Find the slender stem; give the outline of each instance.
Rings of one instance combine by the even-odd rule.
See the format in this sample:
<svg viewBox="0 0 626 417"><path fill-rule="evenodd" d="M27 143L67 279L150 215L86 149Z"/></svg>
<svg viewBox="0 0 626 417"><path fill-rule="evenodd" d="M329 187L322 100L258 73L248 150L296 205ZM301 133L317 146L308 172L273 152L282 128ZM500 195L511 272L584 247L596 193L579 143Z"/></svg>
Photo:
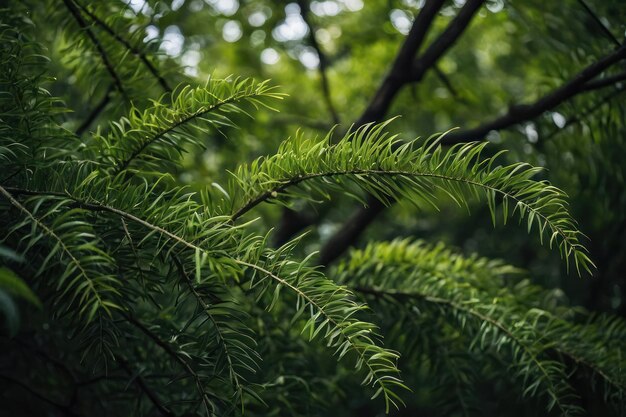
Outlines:
<svg viewBox="0 0 626 417"><path fill-rule="evenodd" d="M619 47L621 45L620 42L593 10L588 5L585 0L578 0L579 3L592 18L605 35L614 43Z"/></svg>
<svg viewBox="0 0 626 417"><path fill-rule="evenodd" d="M106 107L109 103L111 99L111 95L113 91L113 86L109 86L105 94L98 104L94 108L83 122L77 129L75 133L77 136L81 136L101 113Z"/></svg>
<svg viewBox="0 0 626 417"><path fill-rule="evenodd" d="M269 277L280 284L288 288L312 306L324 316L328 322L338 329L342 329L338 322L326 312L327 311L307 294L287 281L268 270L258 265L237 259L233 260L238 264L253 269ZM343 337L348 341L359 357L359 361L367 367L371 375L375 377L377 373L370 363L370 361L365 358L366 348L362 349L359 348L359 344L354 341L352 336L342 333ZM383 389L386 401L388 401L387 387L385 387L385 379L378 379L377 384Z"/></svg>
<svg viewBox="0 0 626 417"><path fill-rule="evenodd" d="M173 417L176 415L166 407L161 401L158 396L147 384L143 378L140 374L136 374L132 369L129 363L124 359L118 357L118 361L122 367L132 379L140 390L145 394L159 412L162 415L166 417Z"/></svg>
<svg viewBox="0 0 626 417"><path fill-rule="evenodd" d="M238 101L256 97L259 95L255 92L250 93L246 92L241 92L207 107L204 107L199 110L179 119L175 121L169 126L157 132L152 136L148 138L138 147L124 160L118 162L113 172L115 174L126 170L133 160L139 156L149 146L181 126L197 118L214 111L224 106Z"/></svg>
<svg viewBox="0 0 626 417"><path fill-rule="evenodd" d="M102 61L114 82L115 86L121 93L125 95L125 91L121 80L109 58L103 46L100 41L95 35L80 13L80 12L74 3L70 0L63 0L63 3L70 12L79 26L86 34L92 42L97 50Z"/></svg>
<svg viewBox="0 0 626 417"><path fill-rule="evenodd" d="M156 68L148 58L145 53L138 48L132 45L125 39L121 36L110 26L78 1L74 0L75 3L80 9L84 13L94 22L112 36L117 41L127 48L131 53L139 58L166 92L171 92L172 88L168 84L166 80L161 76Z"/></svg>
<svg viewBox="0 0 626 417"><path fill-rule="evenodd" d="M381 289L378 288L355 286L350 288L356 292L373 296L377 298L388 297L399 300L408 299L416 299L439 305L446 306L455 310L465 312L479 319L492 325L504 333L512 340L521 345L521 340L515 336L512 330L508 328L505 324L472 308L468 307L461 303L455 302L451 300L439 297L434 297L423 293ZM567 357L575 363L581 364L599 375L604 379L622 391L626 391L626 387L618 381L613 380L609 375L595 364L579 356L560 347L553 347L549 348L555 351L563 356ZM550 313L550 317L557 320L563 320L553 316ZM535 354L532 359L537 359Z"/></svg>
<svg viewBox="0 0 626 417"><path fill-rule="evenodd" d="M87 280L89 290L92 292L94 297L99 305L106 307L98 291L95 287L94 281L87 273L82 264L74 255L70 249L60 237L50 228L46 225L18 201L14 198L7 188L0 186L0 194L4 196L11 204L29 218L49 236L54 239L62 250L67 255L83 277Z"/></svg>
<svg viewBox="0 0 626 417"><path fill-rule="evenodd" d="M231 353L227 345L226 340L219 325L210 310L210 306L204 301L204 299L194 286L191 280L186 272L182 263L178 257L173 256L174 263L175 263L183 280L196 300L203 310L215 329L219 343L222 347L227 361L231 378L240 400L243 408L242 386L239 380L239 376L234 366Z"/></svg>
<svg viewBox="0 0 626 417"><path fill-rule="evenodd" d="M538 99L533 104L513 106L507 114L472 129L450 132L441 142L447 145L469 142L476 140L482 140L489 132L502 130L525 121L530 120L555 107L578 94L589 90L589 82L592 88L598 88L605 87L610 84L605 84L606 80L617 82L617 78L622 79L623 74L614 77L609 77L593 82L591 80L616 63L626 58L626 43L618 49L585 68L564 84Z"/></svg>
<svg viewBox="0 0 626 417"><path fill-rule="evenodd" d="M550 226L552 230L557 232L565 242L573 246L577 243L572 240L572 236L568 234L557 224L553 224L548 217L530 206L530 204L521 200L514 195L502 190L470 179L459 177L453 177L434 173L416 172L401 170L348 170L344 171L331 171L302 175L293 179L289 179L279 186L266 191L253 198L232 216L231 220L237 219L257 205L267 200L276 196L287 188L312 179L325 177L358 175L363 176L396 176L417 178L422 177L462 183L471 186L484 189L490 192L496 193L515 202L517 205L522 206L527 210L532 211L534 215Z"/></svg>
<svg viewBox="0 0 626 417"><path fill-rule="evenodd" d="M124 312L119 313L124 317L126 321L138 329L156 344L160 347L182 367L194 381L197 389L201 396L203 404L208 415L211 415L209 410L213 408L207 392L205 390L201 379L199 375L187 361L186 359L173 349L170 345L149 329L141 322L131 315Z"/></svg>
<svg viewBox="0 0 626 417"><path fill-rule="evenodd" d="M307 0L297 0L301 10L302 18L309 30L309 41L317 53L319 60L319 71L323 97L332 119L333 123L337 125L340 124L340 119L333 103L330 86L327 74L328 66L328 60L319 43L315 35L315 28L310 20L310 8Z"/></svg>

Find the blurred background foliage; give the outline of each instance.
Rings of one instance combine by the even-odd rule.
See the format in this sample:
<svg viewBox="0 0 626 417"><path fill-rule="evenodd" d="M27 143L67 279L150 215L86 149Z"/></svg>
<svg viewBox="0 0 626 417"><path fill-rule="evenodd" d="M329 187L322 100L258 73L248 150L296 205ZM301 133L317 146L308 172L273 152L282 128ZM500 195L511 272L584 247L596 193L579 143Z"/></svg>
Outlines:
<svg viewBox="0 0 626 417"><path fill-rule="evenodd" d="M189 77L201 82L209 76L224 77L232 74L270 80L290 96L276 105L279 114L261 113L245 129L207 134L207 151L188 155L179 179L192 185L224 181L235 162L274 152L280 142L299 129L320 136L338 122L340 132L356 121L375 93L424 2L419 0L331 0L299 3L286 1L184 0L153 2L132 0L127 9L142 27L135 35L161 54L162 65L173 84ZM434 241L441 240L466 251L503 259L528 270L543 286L564 288L573 302L597 310L625 314L626 210L625 169L622 159L626 151L623 80L612 85L581 94L539 116L488 135L491 152L506 148L506 162L524 161L547 168L544 177L568 193L572 211L588 241L591 256L599 267L592 279L573 279L565 274L556 254L544 250L519 227L493 228L479 207L470 216L450 202L441 212L394 207L368 229L367 237L414 236ZM487 0L466 31L420 83L406 86L393 102L386 116L402 116L393 124L406 140L456 128L471 128L507 111L511 106L534 102L619 45L625 36L626 9L620 1L597 1L589 4L576 0L559 2ZM58 80L75 80L75 85L52 84L52 93L63 96L76 113L68 114L66 127L75 129L111 86L87 85L92 92L89 106L83 106L83 77L65 77L77 57L71 54L71 40L63 40L53 27L39 26L47 38ZM331 236L354 209L354 203L338 200L308 236L306 250L313 250ZM441 33L465 2L453 1L443 7L424 45ZM120 117L126 109L110 100L100 118ZM329 87L329 98L324 95L320 70L321 52ZM280 211L266 207L267 222L279 223ZM624 73L623 62L607 72L607 76ZM33 20L49 18L42 13L33 12ZM104 71L101 65L94 64L94 70Z"/></svg>
<svg viewBox="0 0 626 417"><path fill-rule="evenodd" d="M112 1L105 6L94 2L94 13L107 18L111 28L123 27L127 18L134 22L127 40L157 55L157 65L168 86L159 85L126 50L110 57L122 77L118 89L96 52L86 53L76 35L62 29L72 18L56 1L26 1L28 12L36 28L36 38L48 48L51 95L60 97L73 112L62 113L63 128L86 135L102 121L118 119L129 112L129 100L139 107L181 82L203 84L209 76L226 77L232 75L272 80L289 97L274 104L279 113L264 110L256 114L254 121L240 115L233 116L243 128L206 131L206 151L187 153L177 179L198 189L212 183L226 183L237 163L275 152L281 142L299 130L322 137L333 125L342 133L358 120L388 72L413 21L425 4L424 0L341 0L303 1L226 0ZM440 211L399 205L386 210L352 243L363 248L370 240L390 240L398 237L445 243L465 253L500 259L527 272L533 283L558 292L558 298L592 311L626 315L626 120L625 77L605 87L583 92L542 114L486 136L489 154L506 149L502 162L526 162L547 168L540 175L568 193L571 212L588 238L586 243L597 269L591 278L568 274L559 256L528 236L524 226L492 226L487 207L472 207L470 215L452 202L441 201ZM624 44L626 8L622 0L554 1L487 0L452 47L419 82L403 87L386 113L388 117L400 115L391 125L406 140L456 128L469 129L508 112L512 106L532 103L575 76L582 69ZM264 401L274 404L273 415L329 413L327 406L350 400L345 415L375 415L357 385L344 383L353 376L346 370L337 372L336 363L320 341L310 346L292 328L265 328L262 356L280 355L291 364L288 372L273 368L270 360L262 373L270 376ZM338 231L359 204L339 193L331 204L312 207L295 202L293 207L316 219L297 249L302 257L322 247ZM422 363L412 376L413 406L397 415L438 415L431 406L446 395L428 385L430 363ZM494 415L533 415L536 406L532 401L512 411L504 409L510 386L500 381L491 385L485 382L476 389L483 395L483 409ZM439 36L465 4L464 0L447 1L429 31L425 45ZM259 228L270 226L280 229L286 213L279 206L265 205L256 210L262 218ZM625 74L626 60L605 71L604 78ZM105 50L117 41L104 30L97 27ZM297 392L320 400L297 404L289 400ZM249 413L262 415L268 409L251 405ZM251 314L260 318L271 314L259 308ZM39 301L26 291L21 295L36 305ZM449 331L430 322L433 332ZM11 275L2 269L2 285ZM127 77L140 82L124 84ZM496 360L484 367L498 367ZM119 8L119 16L109 14ZM382 327L393 329L393 322Z"/></svg>

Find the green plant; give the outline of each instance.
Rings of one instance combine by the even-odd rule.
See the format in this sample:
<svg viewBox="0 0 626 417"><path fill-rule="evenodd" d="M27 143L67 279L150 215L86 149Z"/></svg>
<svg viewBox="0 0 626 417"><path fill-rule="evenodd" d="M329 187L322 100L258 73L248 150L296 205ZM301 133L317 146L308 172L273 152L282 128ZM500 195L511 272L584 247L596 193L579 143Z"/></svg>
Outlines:
<svg viewBox="0 0 626 417"><path fill-rule="evenodd" d="M100 125L92 135L76 135L59 121L69 109L45 89L50 82L45 54L23 9L3 10L0 35L0 154L1 158L0 199L2 247L11 256L1 256L1 306L13 305L18 295L32 303L20 305L27 324L2 341L5 359L0 376L19 400L2 399L11 412L37 413L47 409L54 415L200 415L318 413L324 395L348 399L352 390L383 399L385 412L402 409L403 399L417 392L424 376L434 376L433 397L444 399L448 387L456 388L461 409L480 409L476 381L493 381L497 395L530 398L529 404L564 416L583 412L582 389L573 382L575 373L604 395L604 402L621 413L625 386L621 348L626 338L626 324L619 318L595 315L569 306L560 294L541 289L505 263L474 256L465 257L441 244L432 246L412 240L372 243L336 266L316 267L314 251L302 256L302 236L274 248L267 223L252 215L268 203L289 206L348 196L366 203L367 194L388 205L398 200L419 207L438 207L447 199L468 210L478 203L486 204L494 224L514 217L583 275L593 268L561 190L536 177L540 170L522 162L503 166L499 155L483 156L486 144L472 143L443 148L444 135L404 142L389 133L392 123L366 124L341 135L332 131L320 140L301 132L283 142L274 154L230 167L230 180L196 187L182 184L178 177L185 155L207 146L206 136L218 131L228 140L232 128L284 98L270 83L237 78L212 78L200 87L183 84L153 101L141 96L141 84L169 89L147 52L139 49L136 22L121 11L105 20L106 3L86 6L76 0L65 0L61 19L77 39L71 48L96 50L103 61L103 73L88 77L111 77L116 99L127 108L127 116ZM90 61L77 56L70 61L77 75L87 77ZM107 47L95 37L94 28L110 38ZM145 77L132 67L145 66L151 74ZM23 405L28 397L37 397L38 404Z"/></svg>

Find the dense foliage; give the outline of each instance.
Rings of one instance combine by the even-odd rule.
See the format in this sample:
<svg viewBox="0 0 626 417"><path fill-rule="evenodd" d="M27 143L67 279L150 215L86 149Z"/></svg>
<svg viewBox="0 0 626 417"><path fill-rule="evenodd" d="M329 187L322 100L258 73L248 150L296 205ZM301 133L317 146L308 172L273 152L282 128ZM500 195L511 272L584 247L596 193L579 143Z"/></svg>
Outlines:
<svg viewBox="0 0 626 417"><path fill-rule="evenodd" d="M623 91L626 45L618 36L626 11L617 1L560 3L483 1L299 1L294 3L224 0L131 1L35 0L10 3L0 11L0 346L1 415L89 416L94 415L511 415L626 415L624 290L626 203L621 151L626 151L623 104L615 100Z"/></svg>

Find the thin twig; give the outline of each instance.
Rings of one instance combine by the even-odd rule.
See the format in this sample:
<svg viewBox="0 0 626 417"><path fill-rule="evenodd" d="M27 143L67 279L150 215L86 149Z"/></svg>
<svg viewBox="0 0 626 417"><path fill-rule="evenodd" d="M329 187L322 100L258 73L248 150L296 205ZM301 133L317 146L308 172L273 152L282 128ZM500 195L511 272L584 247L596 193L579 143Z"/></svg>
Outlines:
<svg viewBox="0 0 626 417"><path fill-rule="evenodd" d="M592 18L607 37L612 40L612 42L616 44L617 47L620 47L621 45L620 41L619 41L602 21L598 16L588 5L585 0L577 0L585 10Z"/></svg>
<svg viewBox="0 0 626 417"><path fill-rule="evenodd" d="M109 58L103 46L100 41L95 35L80 13L80 12L74 3L70 0L63 0L64 4L75 20L80 28L85 32L96 48L102 61L114 82L117 89L125 96L125 91L121 80Z"/></svg>
<svg viewBox="0 0 626 417"><path fill-rule="evenodd" d="M579 93L584 91L587 82L617 62L626 57L626 45L584 69L571 80L530 105L516 107L506 115L471 130L450 132L442 140L442 144L450 144L467 142L483 138L490 130L498 130L505 129L522 122L536 117ZM323 245L320 251L320 261L324 266L333 261L343 254L358 238L361 234L378 216L385 208L384 204L370 195L367 200L367 206L358 208L349 218L347 222Z"/></svg>
<svg viewBox="0 0 626 417"><path fill-rule="evenodd" d="M212 409L211 402L203 386L202 380L193 367L166 342L148 328L141 322L131 315L124 312L119 313L124 317L126 321L138 329L156 344L160 347L184 369L194 381L199 392L202 398L202 402L208 415L210 415L210 409Z"/></svg>
<svg viewBox="0 0 626 417"><path fill-rule="evenodd" d="M332 101L331 91L327 74L328 64L327 58L320 46L315 35L315 29L309 18L310 14L310 8L307 0L297 0L301 10L301 16L309 30L309 41L311 45L315 50L319 59L319 71L323 96L334 124L340 124L340 119Z"/></svg>
<svg viewBox="0 0 626 417"><path fill-rule="evenodd" d="M460 97L457 90L455 89L450 80L448 76L440 69L438 65L434 65L432 69L436 72L435 73L442 83L448 90L454 99L460 100Z"/></svg>
<svg viewBox="0 0 626 417"><path fill-rule="evenodd" d="M581 113L567 119L563 126L556 128L550 133L542 137L539 143L545 142L551 139L558 134L565 131L566 128L574 124L578 123L590 115L601 109L604 105L608 103L614 98L618 95L623 93L626 89L624 88L619 88L608 94L602 97L600 100L596 101L590 105L583 111Z"/></svg>
<svg viewBox="0 0 626 417"><path fill-rule="evenodd" d="M232 354L229 350L225 337L215 317L210 311L210 307L195 287L192 281L185 270L184 266L177 256L172 257L181 277L200 306L215 329L218 340L223 349L228 365L230 375L233 385L236 390L243 410L244 405L243 400L243 392L242 385L239 380L239 375L236 370L232 358Z"/></svg>
<svg viewBox="0 0 626 417"><path fill-rule="evenodd" d="M605 87L612 86L626 80L626 72L622 72L614 75L605 77L595 80L589 81L583 86L582 91L591 91L596 89L600 89Z"/></svg>
<svg viewBox="0 0 626 417"><path fill-rule="evenodd" d="M109 86L105 94L98 104L94 108L83 122L77 129L75 133L80 137L89 127L105 108L111 100L111 95L113 91L113 86Z"/></svg>
<svg viewBox="0 0 626 417"><path fill-rule="evenodd" d="M405 85L421 81L426 72L434 66L441 57L458 39L468 26L485 0L468 0L456 16L419 58L415 59L437 14L444 4L445 0L429 0L424 6L416 18L390 70L368 105L355 124L356 128L371 122L380 121L386 114L396 96ZM275 242L279 245L292 236L300 231L299 227L311 223L306 221L297 221L290 225L288 233L281 229L277 233L283 240ZM361 226L366 226L365 222L358 227L350 224L344 224L346 242L352 242L352 238L346 238L356 232L356 237L361 231ZM369 197L373 207L380 203L375 198ZM333 245L340 243L333 237L327 243ZM383 209L382 203L377 207L379 212ZM367 220L364 216L359 220ZM348 228L353 232L347 233Z"/></svg>
<svg viewBox="0 0 626 417"><path fill-rule="evenodd" d="M421 47L432 24L439 11L443 6L446 0L427 0L423 8L417 16L390 69L365 109L353 127L357 128L370 122L380 121L386 114L392 102L402 87L408 83L410 78L411 65L417 53ZM275 234L275 243L278 247L306 227L319 221L319 216L313 220L306 214L285 209L282 216L281 226Z"/></svg>
<svg viewBox="0 0 626 417"><path fill-rule="evenodd" d="M105 22L79 2L75 0L75 4L95 23L108 33L117 41L123 45L134 55L141 60L150 72L157 80L165 92L171 92L172 89L167 82L147 57L145 53L138 48L132 45Z"/></svg>
<svg viewBox="0 0 626 417"><path fill-rule="evenodd" d="M534 103L526 105L519 105L511 107L508 113L489 122L484 123L476 128L451 132L443 138L442 143L448 145L483 139L489 132L502 130L534 118L579 94L589 90L588 82L616 63L626 58L626 45L622 45L620 48L585 68L564 84L538 99ZM606 87L605 79L597 80L595 88Z"/></svg>
<svg viewBox="0 0 626 417"><path fill-rule="evenodd" d="M176 415L168 409L161 401L158 397L156 393L147 385L145 381L139 373L135 373L131 368L129 363L125 359L118 357L117 359L121 366L132 379L140 390L144 393L160 413L162 415L166 417L173 417Z"/></svg>
<svg viewBox="0 0 626 417"><path fill-rule="evenodd" d="M381 289L377 288L357 286L349 286L353 291L378 298L383 298L387 297L400 301L407 299L421 300L427 302L450 308L451 309L468 313L476 318L492 325L504 333L512 340L521 345L522 341L514 335L513 331L508 328L506 324L482 313L470 307L465 304L444 298L431 296L420 292L413 292ZM570 359L575 363L580 364L588 368L622 391L626 391L626 386L619 382L614 380L603 370L593 363L575 354L564 349L560 346L555 345L548 348ZM562 320L547 312L546 312L552 319ZM533 360L537 356L532 354Z"/></svg>

